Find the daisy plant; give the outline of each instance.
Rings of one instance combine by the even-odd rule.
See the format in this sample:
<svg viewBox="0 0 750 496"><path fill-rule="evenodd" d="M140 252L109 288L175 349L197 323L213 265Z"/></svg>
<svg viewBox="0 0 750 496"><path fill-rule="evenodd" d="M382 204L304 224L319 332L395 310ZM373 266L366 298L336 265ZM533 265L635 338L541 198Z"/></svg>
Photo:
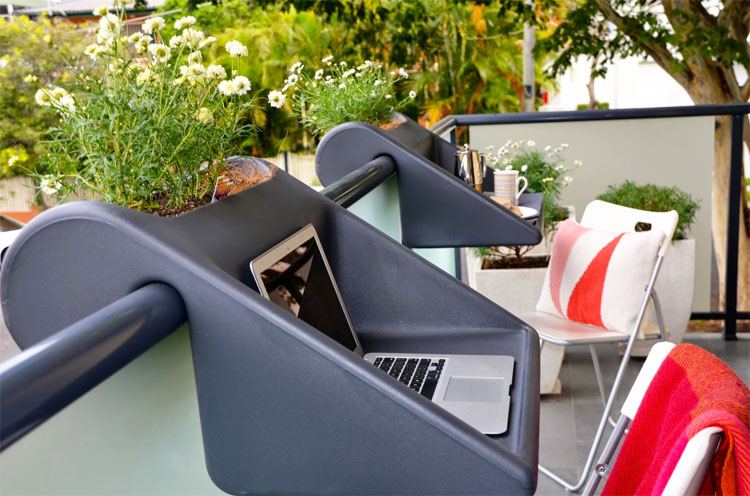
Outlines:
<svg viewBox="0 0 750 496"><path fill-rule="evenodd" d="M575 160L571 166L567 164L564 158L564 153L568 146L566 142L554 147L550 145L541 148L537 147L535 141L521 139L515 142L509 140L503 145L498 147L490 146L486 149L489 165L496 170L516 170L528 180L528 192L544 193L544 209L545 219L548 225L552 226L554 222L567 218L568 214L567 210L558 203L563 188L569 185L573 181L572 172L583 164L580 160Z"/></svg>
<svg viewBox="0 0 750 496"><path fill-rule="evenodd" d="M544 193L543 204L545 221L543 233L551 239L558 223L568 217L568 210L559 203L562 190L573 181L572 172L583 164L580 160L574 160L571 167L563 157L568 144L562 143L555 147L548 145L543 148L538 147L535 141L522 139L514 142L510 140L498 147L488 146L485 151L490 166L497 170L516 170L528 180L528 192ZM475 248L475 253L485 261L485 265L494 261L500 261L500 267L510 266L526 254L533 247L527 246L507 246L505 247L489 247ZM539 266L546 266L546 260ZM491 265L485 268L495 267Z"/></svg>
<svg viewBox="0 0 750 496"><path fill-rule="evenodd" d="M289 105L302 124L310 129L314 135L324 133L339 124L351 121L358 121L381 125L389 122L392 114L402 108L407 101L406 99L399 100L394 96L395 86L398 82L408 78L408 74L403 68L389 72L380 64L368 60L357 66L351 66L345 61L336 62L331 54L321 60L323 66L313 71L305 71L304 65L299 62L292 65L281 89L271 91L268 96L269 105L278 109ZM409 99L415 99L416 93L412 91L409 95Z"/></svg>
<svg viewBox="0 0 750 496"><path fill-rule="evenodd" d="M251 131L248 126L240 126L241 115L252 106L249 80L241 75L229 80L227 68L203 62L203 51L216 41L195 27L193 16L180 17L174 24L180 33L165 41L160 34L168 22L160 16L147 19L142 26L142 31L126 36L123 26L123 8L115 14L104 5L93 12L100 17L96 41L84 51L95 63L93 69L71 68L78 84L70 92L55 87L40 87L36 94L37 104L54 108L61 115L60 124L51 130L44 175L38 178L44 192L64 199L73 191L87 190L103 200L145 211L173 211L193 207L209 200L226 158L231 155L240 136ZM248 56L247 48L234 40L224 46L231 57L230 75L237 73L241 58Z"/></svg>

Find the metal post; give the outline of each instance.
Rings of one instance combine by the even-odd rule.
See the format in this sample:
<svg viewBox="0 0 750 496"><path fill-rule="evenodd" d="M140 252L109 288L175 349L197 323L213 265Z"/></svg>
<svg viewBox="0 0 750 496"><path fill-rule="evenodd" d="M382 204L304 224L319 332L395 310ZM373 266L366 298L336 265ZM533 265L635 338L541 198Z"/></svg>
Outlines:
<svg viewBox="0 0 750 496"><path fill-rule="evenodd" d="M525 112L533 112L535 109L535 89L534 85L535 69L534 55L533 53L535 42L535 25L525 22L523 34L523 93L522 110ZM527 0L525 3L533 8L534 2Z"/></svg>
<svg viewBox="0 0 750 496"><path fill-rule="evenodd" d="M289 166L288 151L284 151L283 153L283 157L284 171L288 173L289 171Z"/></svg>
<svg viewBox="0 0 750 496"><path fill-rule="evenodd" d="M743 114L733 114L732 118L728 208L727 225L727 249L725 271L725 300L724 339L729 341L737 340L736 330L737 318L737 309L738 263L741 194L742 168L742 134L744 122Z"/></svg>

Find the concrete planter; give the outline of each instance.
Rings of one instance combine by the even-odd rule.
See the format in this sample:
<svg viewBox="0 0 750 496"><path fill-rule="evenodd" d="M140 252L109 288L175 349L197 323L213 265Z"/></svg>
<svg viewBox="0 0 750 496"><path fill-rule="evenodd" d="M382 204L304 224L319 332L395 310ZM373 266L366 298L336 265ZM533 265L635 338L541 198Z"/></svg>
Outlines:
<svg viewBox="0 0 750 496"><path fill-rule="evenodd" d="M692 310L695 272L695 239L686 239L673 241L665 258L656 283L656 292L659 297L668 334L668 341L675 343L681 343L687 328ZM633 356L646 356L655 342L654 340L642 341L635 341L632 352ZM650 304L646 318L646 325L656 329L657 323L653 309Z"/></svg>

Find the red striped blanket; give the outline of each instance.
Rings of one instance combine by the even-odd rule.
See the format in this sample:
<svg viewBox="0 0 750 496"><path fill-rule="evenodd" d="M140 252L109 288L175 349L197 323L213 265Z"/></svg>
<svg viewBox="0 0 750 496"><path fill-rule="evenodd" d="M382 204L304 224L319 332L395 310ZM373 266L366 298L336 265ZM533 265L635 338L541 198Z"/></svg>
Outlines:
<svg viewBox="0 0 750 496"><path fill-rule="evenodd" d="M649 386L616 461L602 494L613 495L636 494L661 494L689 439L705 427L716 426L724 430L724 438L713 459L700 494L750 495L750 390L725 363L710 353L694 345L682 344L675 347L666 358Z"/></svg>

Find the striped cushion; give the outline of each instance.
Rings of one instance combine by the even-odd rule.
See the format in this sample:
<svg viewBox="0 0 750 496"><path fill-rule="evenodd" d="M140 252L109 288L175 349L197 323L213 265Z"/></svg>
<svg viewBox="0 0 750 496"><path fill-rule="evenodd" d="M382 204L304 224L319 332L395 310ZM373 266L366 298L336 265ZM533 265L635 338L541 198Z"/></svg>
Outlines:
<svg viewBox="0 0 750 496"><path fill-rule="evenodd" d="M560 226L557 232L541 296L537 304L537 310L566 318L573 321L605 328L614 331L629 333L633 330L644 291L652 272L658 251L664 237L661 231L624 233L615 233L586 228L571 220L566 220Z"/></svg>

